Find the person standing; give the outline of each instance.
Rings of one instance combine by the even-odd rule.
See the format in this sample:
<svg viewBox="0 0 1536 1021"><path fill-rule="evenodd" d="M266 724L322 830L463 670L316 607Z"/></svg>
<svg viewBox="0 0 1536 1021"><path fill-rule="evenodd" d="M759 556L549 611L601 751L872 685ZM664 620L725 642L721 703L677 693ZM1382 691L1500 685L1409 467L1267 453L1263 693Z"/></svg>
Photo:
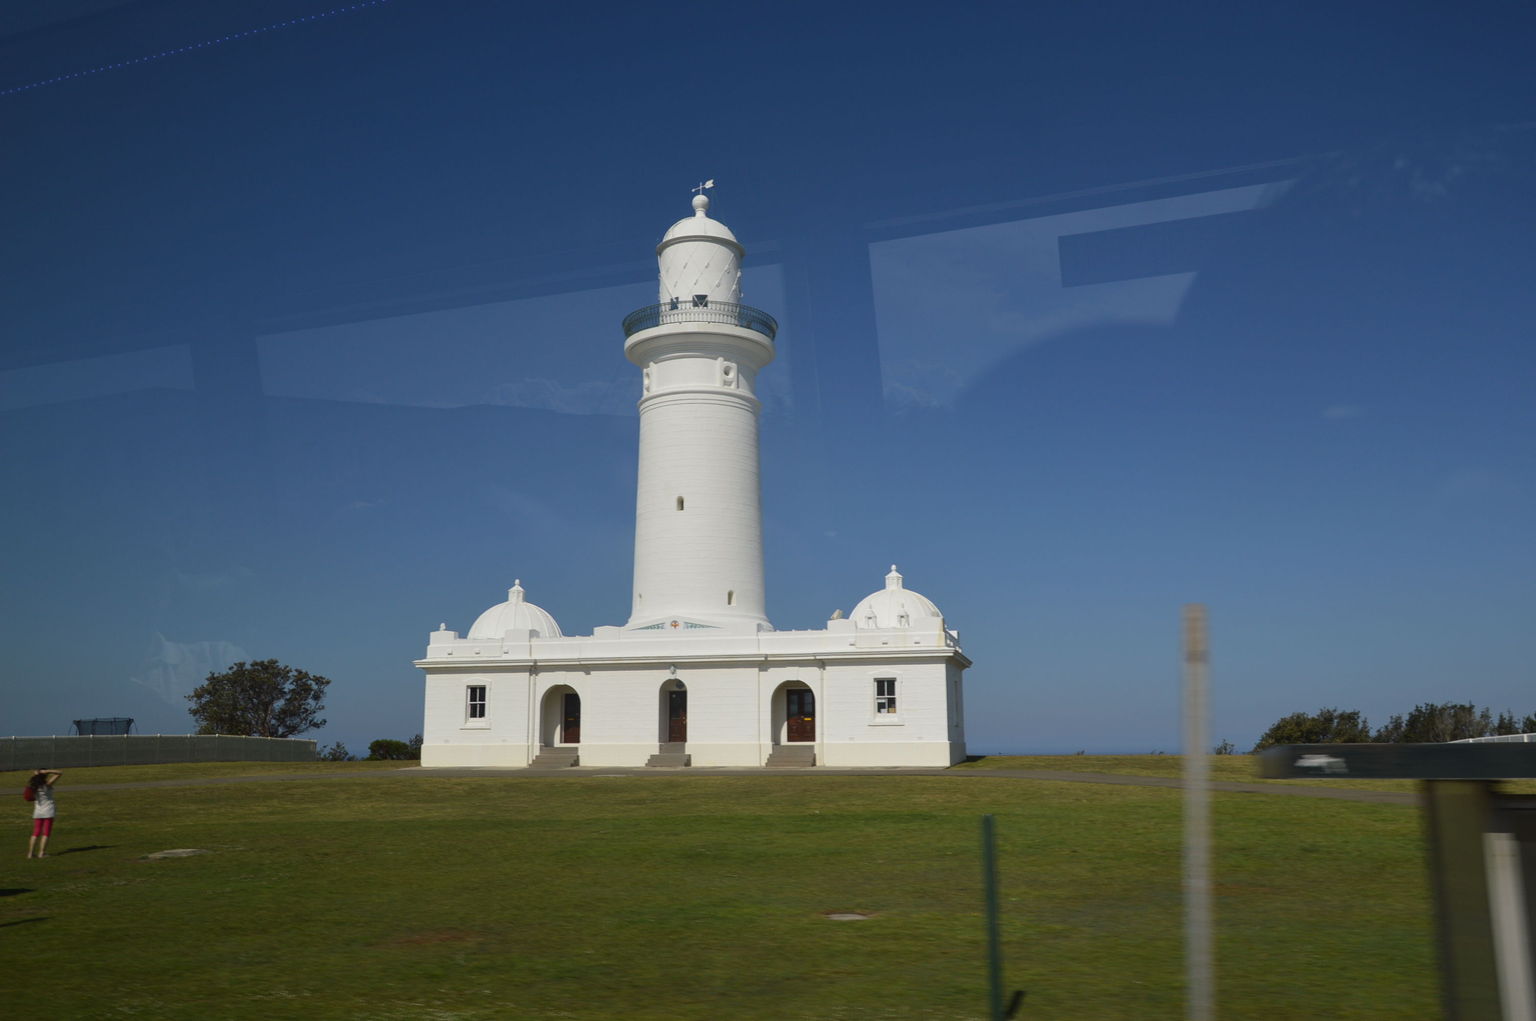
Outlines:
<svg viewBox="0 0 1536 1021"><path fill-rule="evenodd" d="M51 834L56 811L56 804L52 788L62 774L59 770L37 769L28 780L28 785L32 792L34 805L32 835L29 841L27 858L45 858L47 842Z"/></svg>

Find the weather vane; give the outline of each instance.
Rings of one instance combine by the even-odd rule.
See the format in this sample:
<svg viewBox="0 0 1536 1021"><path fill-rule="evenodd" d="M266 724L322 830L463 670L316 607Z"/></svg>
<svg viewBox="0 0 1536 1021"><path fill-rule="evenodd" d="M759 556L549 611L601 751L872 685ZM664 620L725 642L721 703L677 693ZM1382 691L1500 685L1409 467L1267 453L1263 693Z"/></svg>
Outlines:
<svg viewBox="0 0 1536 1021"><path fill-rule="evenodd" d="M714 179L708 179L690 190L696 194L701 194L707 189L715 187L715 183Z"/></svg>

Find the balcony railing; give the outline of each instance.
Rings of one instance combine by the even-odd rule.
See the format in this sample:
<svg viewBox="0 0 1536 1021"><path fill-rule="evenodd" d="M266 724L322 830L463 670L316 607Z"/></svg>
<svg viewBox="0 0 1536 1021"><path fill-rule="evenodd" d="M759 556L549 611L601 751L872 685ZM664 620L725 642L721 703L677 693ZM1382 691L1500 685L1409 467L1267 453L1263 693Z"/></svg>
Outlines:
<svg viewBox="0 0 1536 1021"><path fill-rule="evenodd" d="M771 341L775 337L778 325L775 319L764 311L741 304L710 300L703 295L687 299L676 299L638 309L624 318L623 327L626 338L646 329L677 323L711 323L732 325L758 332Z"/></svg>

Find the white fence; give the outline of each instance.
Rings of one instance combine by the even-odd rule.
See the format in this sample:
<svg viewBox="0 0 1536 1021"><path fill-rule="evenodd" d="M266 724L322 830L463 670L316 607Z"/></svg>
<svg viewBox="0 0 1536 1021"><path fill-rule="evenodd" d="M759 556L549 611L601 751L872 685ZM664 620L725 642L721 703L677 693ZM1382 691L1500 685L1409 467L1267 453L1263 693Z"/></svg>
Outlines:
<svg viewBox="0 0 1536 1021"><path fill-rule="evenodd" d="M1536 743L1536 733L1491 736L1463 739L1448 743Z"/></svg>

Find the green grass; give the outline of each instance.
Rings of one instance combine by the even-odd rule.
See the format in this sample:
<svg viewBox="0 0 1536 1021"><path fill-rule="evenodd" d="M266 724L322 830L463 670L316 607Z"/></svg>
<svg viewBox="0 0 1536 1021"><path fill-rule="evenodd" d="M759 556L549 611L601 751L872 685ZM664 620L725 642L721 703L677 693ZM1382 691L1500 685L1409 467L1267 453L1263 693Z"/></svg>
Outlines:
<svg viewBox="0 0 1536 1021"><path fill-rule="evenodd" d="M1080 772L1169 778L1176 779L1182 776L1183 758L1179 755L1152 755L1092 756L1088 755L980 756L952 768L959 770L1022 770ZM1417 792L1420 781L1385 779L1268 779L1258 776L1258 757L1251 755L1208 755L1211 780L1283 785L1296 785L1391 792ZM1536 793L1536 781L1515 780L1502 782L1501 789L1511 793Z"/></svg>
<svg viewBox="0 0 1536 1021"><path fill-rule="evenodd" d="M0 885L0 1013L68 1018L673 1019L972 1019L986 1016L978 816L997 815L1008 982L1029 992L1022 1018L1151 1021L1180 1017L1181 989L1178 791L996 778L870 776L448 777L382 772L337 784L320 765L313 781L69 792L109 773L71 769L61 785L54 859L24 862L22 821ZM1221 1018L1427 1018L1437 1011L1429 915L1417 811L1400 806L1247 795L1215 797L1219 1004ZM146 853L183 846L210 850L208 855L148 862ZM867 922L828 921L833 911L870 912Z"/></svg>
<svg viewBox="0 0 1536 1021"><path fill-rule="evenodd" d="M1098 773L1176 779L1182 776L1183 756L1158 754L1153 755L1091 756L1081 755L1027 756L985 756L959 765L954 768L969 770L994 770L1007 769ZM1384 779L1308 779L1304 781L1269 779L1259 777L1257 757L1249 755L1212 755L1207 757L1212 781L1314 786L1393 792L1413 792L1417 790L1417 781Z"/></svg>

